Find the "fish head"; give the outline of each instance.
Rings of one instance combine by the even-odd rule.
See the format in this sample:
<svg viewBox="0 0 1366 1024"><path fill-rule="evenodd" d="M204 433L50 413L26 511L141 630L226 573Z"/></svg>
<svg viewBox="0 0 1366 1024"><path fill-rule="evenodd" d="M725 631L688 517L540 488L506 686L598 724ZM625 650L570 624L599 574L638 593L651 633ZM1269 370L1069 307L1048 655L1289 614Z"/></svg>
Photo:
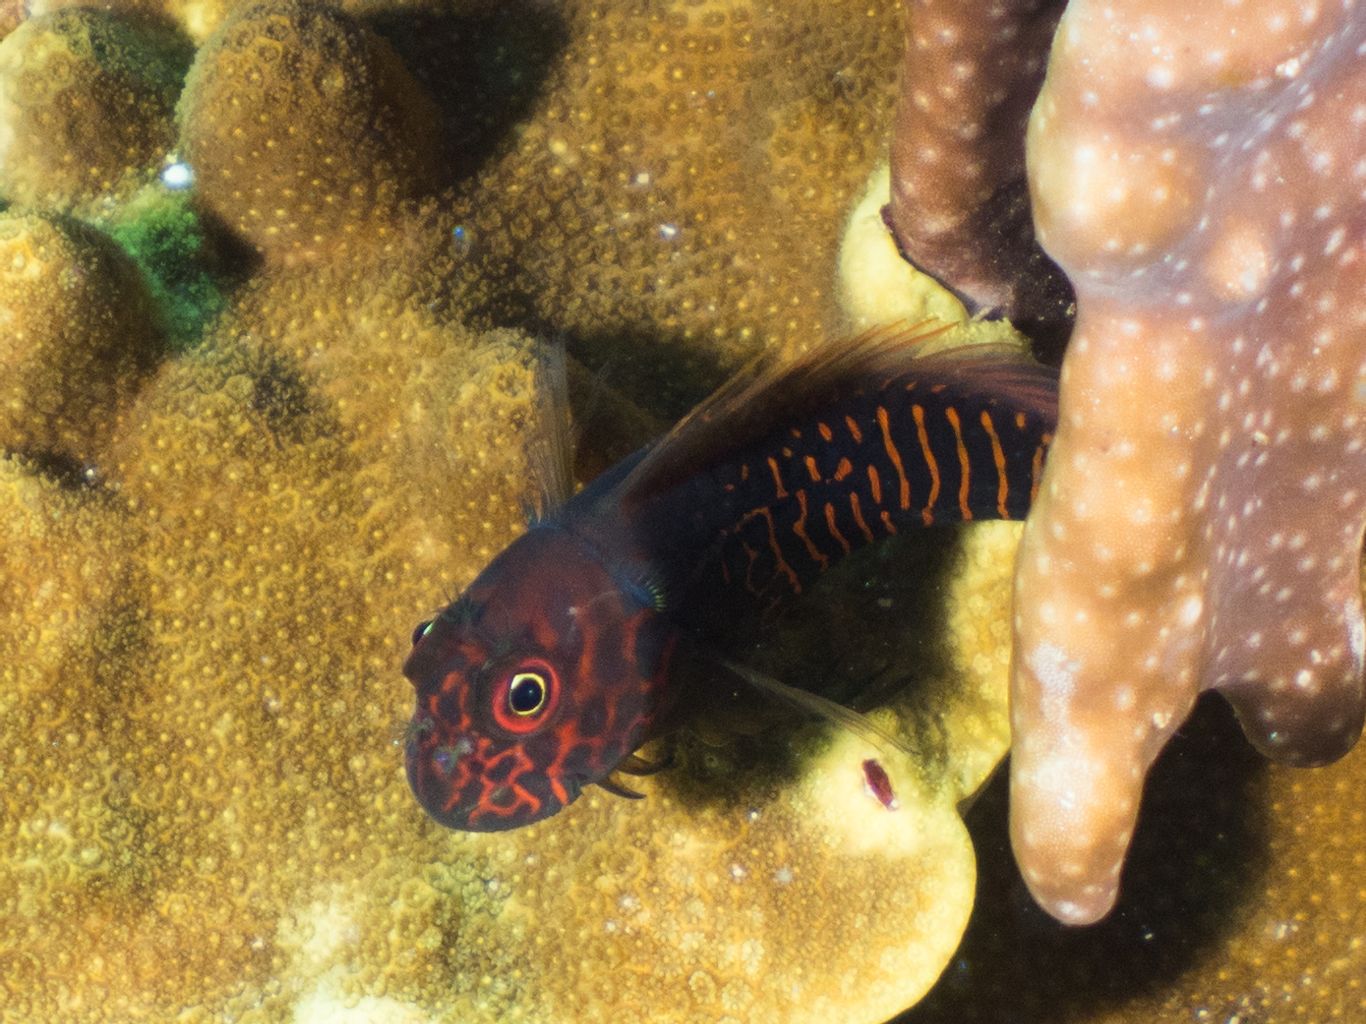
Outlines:
<svg viewBox="0 0 1366 1024"><path fill-rule="evenodd" d="M583 787L603 779L645 740L670 703L667 672L674 634L646 592L622 580L594 546L562 528L538 525L497 556L458 600L434 619L419 626L404 671L417 693L405 751L407 776L418 801L441 825L462 830L490 831L514 828L546 818L574 801Z"/></svg>

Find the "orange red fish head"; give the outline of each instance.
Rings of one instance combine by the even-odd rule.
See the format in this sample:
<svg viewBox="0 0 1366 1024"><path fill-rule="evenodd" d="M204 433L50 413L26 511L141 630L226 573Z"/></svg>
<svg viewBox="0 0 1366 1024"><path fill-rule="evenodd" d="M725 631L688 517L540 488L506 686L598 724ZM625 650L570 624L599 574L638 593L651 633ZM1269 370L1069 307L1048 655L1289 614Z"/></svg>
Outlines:
<svg viewBox="0 0 1366 1024"><path fill-rule="evenodd" d="M406 774L419 803L441 824L462 830L489 831L518 827L548 817L575 800L583 786L602 780L646 739L672 700L666 677L675 634L643 591L605 561L592 544L558 525L537 525L493 560L462 596L435 619L419 626L404 671L416 689L416 706L406 745Z"/></svg>

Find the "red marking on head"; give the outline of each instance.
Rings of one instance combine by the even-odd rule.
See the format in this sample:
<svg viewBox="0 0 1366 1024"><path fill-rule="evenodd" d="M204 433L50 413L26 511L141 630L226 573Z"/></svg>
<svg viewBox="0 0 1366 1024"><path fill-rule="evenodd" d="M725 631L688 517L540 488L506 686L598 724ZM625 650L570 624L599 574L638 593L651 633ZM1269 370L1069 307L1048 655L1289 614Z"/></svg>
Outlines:
<svg viewBox="0 0 1366 1024"><path fill-rule="evenodd" d="M417 691L417 706L406 749L407 776L420 803L436 820L449 827L482 831L511 828L547 817L574 800L583 786L605 777L644 740L674 697L667 684L672 627L607 565L596 549L561 527L543 525L530 531L496 558L458 600L421 633L404 669Z"/></svg>

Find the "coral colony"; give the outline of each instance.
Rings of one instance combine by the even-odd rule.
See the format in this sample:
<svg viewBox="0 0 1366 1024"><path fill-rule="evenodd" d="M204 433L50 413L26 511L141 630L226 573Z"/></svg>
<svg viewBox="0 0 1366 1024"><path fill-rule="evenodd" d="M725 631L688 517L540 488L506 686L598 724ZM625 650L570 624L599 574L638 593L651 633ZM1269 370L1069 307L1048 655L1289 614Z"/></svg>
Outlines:
<svg viewBox="0 0 1366 1024"><path fill-rule="evenodd" d="M93 8L0 4L0 1018L19 1021L242 1020L680 1021L883 1022L922 998L951 960L973 907L974 851L958 810L1006 754L1014 527L999 523L945 535L942 576L835 580L814 624L774 646L778 676L797 683L840 642L904 686L871 714L918 758L812 723L743 739L697 727L680 740L677 769L640 781L644 802L586 794L569 812L513 833L459 837L425 821L404 783L400 751L412 693L398 673L413 621L443 604L522 529L545 395L535 370L544 336L569 339L571 398L585 421L580 476L631 451L762 349L786 358L851 330L830 275L851 200L885 151L904 27L898 7L855 2L490 5L118 0ZM1013 840L1030 891L1062 921L1092 921L1110 908L1147 768L1204 688L1226 694L1256 745L1278 760L1311 765L1342 755L1362 723L1360 549L1366 495L1363 237L1366 7L1267 0L1215 3L1074 3L1062 16L1028 138L1029 221L1021 175L1022 92L1038 83L1057 5L913 3L893 187L876 196L876 241L907 276L898 247L978 312L1056 324L1070 300L1034 236L1076 286L1076 334L1063 368L1062 419L1015 581ZM1320 772L1266 771L1265 883L1247 887L1214 947L1116 1001L1076 1004L1075 1019L1355 1020L1362 1012L1361 751ZM973 980L1005 976L1015 950L973 968ZM1000 903L976 908L999 931L1018 918ZM937 989L970 1001L989 985Z"/></svg>
<svg viewBox="0 0 1366 1024"><path fill-rule="evenodd" d="M937 600L955 626L929 641L950 668L922 677L934 706L904 712L945 742L932 766L886 765L902 811L892 815L862 789L865 746L815 727L770 741L799 774L764 772L732 738L704 742L671 777L644 781L640 815L594 792L560 820L471 845L426 825L402 778L400 744L411 697L398 672L413 615L434 609L522 529L539 405L536 340L510 323L572 336L571 353L611 355L610 374L593 385L588 453L615 459L661 429L660 392L685 380L689 402L758 349L816 342L829 318L828 251L796 240L832 237L879 142L839 127L883 118L885 62L829 91L829 69L802 56L814 37L865 56L878 34L852 46L843 7L790 23L681 8L664 16L591 3L479 18L403 12L374 25L327 5L284 1L228 9L211 3L164 12L198 44L192 63L131 13L88 10L31 16L0 41L0 131L6 211L0 214L0 532L0 1014L17 1020L320 1019L596 1020L625 1013L662 1020L885 1020L922 996L954 951L972 905L974 860L956 803L979 786L1005 749L1003 624L1013 535L982 535L955 551ZM180 346L166 343L160 295L181 302ZM805 197L799 216L773 217L773 183ZM154 128L157 152L130 146L119 125ZM443 157L482 144L461 178ZM151 83L108 84L131 67ZM59 59L63 74L35 75L43 58ZM736 173L736 146L756 163ZM775 91L753 92L758 68Z"/></svg>

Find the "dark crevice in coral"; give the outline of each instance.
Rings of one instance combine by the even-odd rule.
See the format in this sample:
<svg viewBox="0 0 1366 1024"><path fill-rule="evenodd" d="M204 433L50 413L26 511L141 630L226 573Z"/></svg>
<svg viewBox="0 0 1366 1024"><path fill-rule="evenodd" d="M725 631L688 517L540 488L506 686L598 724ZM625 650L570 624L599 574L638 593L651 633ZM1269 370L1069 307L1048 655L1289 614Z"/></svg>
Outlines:
<svg viewBox="0 0 1366 1024"><path fill-rule="evenodd" d="M63 452L26 448L12 450L3 450L4 455L15 459L34 475L48 480L69 491L94 492L101 488L101 479L95 467Z"/></svg>
<svg viewBox="0 0 1366 1024"><path fill-rule="evenodd" d="M250 391L243 396L246 415L261 426L274 444L305 444L321 435L342 436L342 426L333 419L330 408L318 394L316 384L288 358L266 348L251 350L247 358L251 382Z"/></svg>
<svg viewBox="0 0 1366 1024"><path fill-rule="evenodd" d="M571 335L568 340L569 351L593 371L601 373L606 384L617 389L649 412L670 421L680 418L729 378L735 369L721 362L719 353L702 350L664 332L618 330L594 335Z"/></svg>
<svg viewBox="0 0 1366 1024"><path fill-rule="evenodd" d="M960 949L933 990L920 1005L897 1018L898 1024L934 1024L967 1020L988 1024L1053 1024L1092 1019L1135 998L1168 990L1184 972L1225 946L1238 926L1242 906L1257 895L1267 866L1267 766L1244 739L1226 701L1207 693L1186 726L1172 740L1148 777L1140 821L1124 871L1119 901L1111 915L1092 927L1072 928L1054 921L1033 902L1014 863L1007 830L1008 774L1000 771L966 817L980 861L974 913Z"/></svg>
<svg viewBox="0 0 1366 1024"><path fill-rule="evenodd" d="M748 686L717 665L716 656L725 657L778 680L862 711L896 702L904 740L931 774L951 756L942 727L936 681L954 678L944 662L945 608L943 582L950 567L955 534L951 528L934 528L912 535L894 537L854 553L777 611L747 620L730 617L731 627L696 639L697 653L688 652L679 674L685 691L675 718L681 723L678 762L684 769L660 775L665 791L682 802L733 804L742 790L791 782L808 762L788 742L794 731L813 725L813 717Z"/></svg>
<svg viewBox="0 0 1366 1024"><path fill-rule="evenodd" d="M569 39L565 21L545 4L513 3L477 13L447 13L407 11L379 12L361 20L391 43L415 79L427 90L442 111L449 181L458 181L471 175L508 144L509 128L523 123L544 85L550 67Z"/></svg>

